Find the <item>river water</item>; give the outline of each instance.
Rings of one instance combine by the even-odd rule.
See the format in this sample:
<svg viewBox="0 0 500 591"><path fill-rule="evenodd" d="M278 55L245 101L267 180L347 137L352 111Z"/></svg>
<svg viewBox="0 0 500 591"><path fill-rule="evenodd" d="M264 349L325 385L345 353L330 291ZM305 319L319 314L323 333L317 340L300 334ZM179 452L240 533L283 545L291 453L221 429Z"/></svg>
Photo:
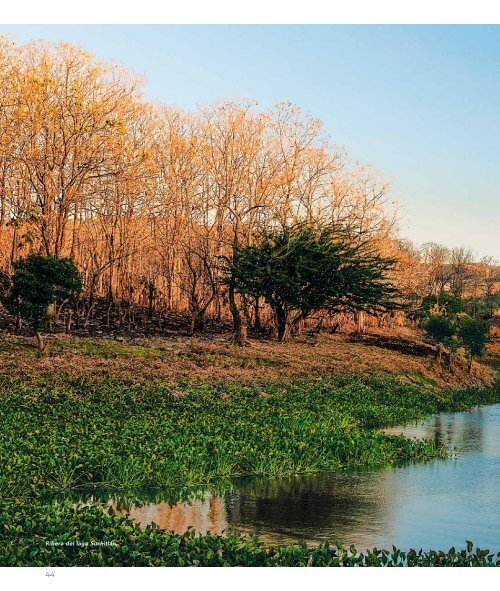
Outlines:
<svg viewBox="0 0 500 591"><path fill-rule="evenodd" d="M407 426L387 429L383 432L433 440L446 446L454 455L451 459L412 464L402 467L275 479L243 479L237 482L232 490L218 496L207 493L192 501L174 505L164 502L124 508L114 503L116 514L130 513L130 517L143 526L153 522L163 528L181 533L191 526L198 531L220 533L232 527L258 534L264 541L286 543L302 540L312 543L337 540L345 545L353 544L360 549L397 546L401 548L447 549L452 546L464 548L466 539L492 551L500 551L500 403L461 413L443 413Z"/></svg>

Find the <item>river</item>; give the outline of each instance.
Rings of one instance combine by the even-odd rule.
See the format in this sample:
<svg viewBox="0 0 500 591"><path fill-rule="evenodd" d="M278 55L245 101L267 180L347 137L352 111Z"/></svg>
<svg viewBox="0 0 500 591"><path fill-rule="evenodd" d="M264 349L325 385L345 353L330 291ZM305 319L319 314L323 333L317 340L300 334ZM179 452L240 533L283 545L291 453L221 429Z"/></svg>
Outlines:
<svg viewBox="0 0 500 591"><path fill-rule="evenodd" d="M478 408L468 412L439 414L413 424L383 430L387 433L430 439L446 446L452 454L452 458L397 467L275 479L262 478L242 479L236 482L232 490L218 496L207 493L194 500L172 506L166 502L124 508L114 503L115 512L122 514L129 511L132 518L143 526L153 522L166 529L181 533L191 526L200 532L220 533L232 527L255 533L268 542L288 543L302 540L312 544L320 542L337 540L346 545L353 544L360 549L395 546L402 548L447 549L452 546L463 548L467 539L492 551L500 551L500 404Z"/></svg>

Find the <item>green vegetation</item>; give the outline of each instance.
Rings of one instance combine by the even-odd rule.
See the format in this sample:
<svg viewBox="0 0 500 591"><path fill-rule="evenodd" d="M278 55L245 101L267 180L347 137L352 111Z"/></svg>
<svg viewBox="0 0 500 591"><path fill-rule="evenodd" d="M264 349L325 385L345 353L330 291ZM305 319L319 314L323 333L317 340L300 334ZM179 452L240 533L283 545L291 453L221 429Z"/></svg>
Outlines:
<svg viewBox="0 0 500 591"><path fill-rule="evenodd" d="M460 410L500 400L500 390L463 390L439 394L424 384L401 384L396 377L343 375L334 377L268 383L264 386L253 383L135 383L109 379L77 380L50 386L41 377L23 384L4 377L0 387L0 565L121 565L245 565L249 566L308 565L493 565L499 561L486 551L413 552L373 552L359 554L336 547L268 546L254 538L231 535L175 535L153 528L141 529L130 521L109 514L107 499L125 496L129 501L157 494L174 504L206 491L222 491L232 486L231 478L244 475L278 476L333 471L345 467L385 465L446 456L445 451L432 443L379 433L379 427L403 423L438 411Z"/></svg>
<svg viewBox="0 0 500 591"><path fill-rule="evenodd" d="M21 259L13 264L14 270L11 283L3 302L9 311L19 319L25 320L32 325L38 339L38 350L41 355L45 347L39 331L45 327L49 313L49 306L60 303L73 300L81 292L83 287L79 272L71 259L52 256L45 256L32 254L25 259Z"/></svg>
<svg viewBox="0 0 500 591"><path fill-rule="evenodd" d="M480 319L464 317L459 319L457 334L459 341L465 349L469 358L469 373L471 370L473 357L481 357L485 354L486 348L486 344L489 339L489 327L488 323Z"/></svg>
<svg viewBox="0 0 500 591"><path fill-rule="evenodd" d="M500 306L500 293L493 292L493 283L499 279L494 275L485 281L490 286L481 297L457 297L446 291L442 291L437 295L428 295L423 298L421 305L421 313L424 317L431 312L439 311L443 314L451 316L464 313L474 318L489 318L493 317L495 312Z"/></svg>
<svg viewBox="0 0 500 591"><path fill-rule="evenodd" d="M490 318L494 316L496 310L500 309L500 293L496 293L489 291L481 297L472 298L468 298L464 301L465 305L465 310L470 316L478 318ZM491 283L495 280L495 276L493 276L490 281ZM499 281L497 277L495 281Z"/></svg>
<svg viewBox="0 0 500 591"><path fill-rule="evenodd" d="M366 246L352 246L346 240L345 233L335 228L300 224L296 226L264 233L254 245L240 246L235 249L230 267L230 280L239 292L257 298L262 297L272 310L275 319L279 342L287 339L292 328L318 310L341 311L380 310L394 307L395 290L386 279L386 273L392 264L391 260L381 257Z"/></svg>
<svg viewBox="0 0 500 591"><path fill-rule="evenodd" d="M444 347L452 354L460 347L463 347L469 360L468 369L470 374L472 367L472 362L475 357L483 357L486 351L486 345L489 339L489 324L485 321L479 318L474 318L462 313L454 315L445 310L441 313L430 313L426 318L424 322L425 333L429 339L438 346L438 361L441 362L441 358Z"/></svg>
<svg viewBox="0 0 500 591"><path fill-rule="evenodd" d="M278 476L336 470L341 467L379 465L441 456L445 453L430 442L419 442L378 433L376 428L397 424L441 410L461 410L476 404L499 400L499 390L461 391L439 397L417 385L405 385L390 377L340 376L336 379L267 384L264 389L256 385L212 383L171 386L150 383L128 384L110 380L74 383L59 387L38 384L25 387L6 382L0 388L0 453L3 469L0 475L0 491L3 497L28 496L96 486L113 489L158 488L198 485L240 475L261 475Z"/></svg>
<svg viewBox="0 0 500 591"><path fill-rule="evenodd" d="M424 324L425 333L428 339L437 345L437 358L439 363L441 363L443 349L446 348L453 353L458 347L458 341L455 334L456 330L456 323L454 319L448 316L434 314L429 315Z"/></svg>
<svg viewBox="0 0 500 591"><path fill-rule="evenodd" d="M461 298L455 297L447 291L442 291L438 296L434 295L429 295L423 298L421 306L424 315L436 310L438 310L447 315L455 315L461 313L466 312L466 308L465 301Z"/></svg>
<svg viewBox="0 0 500 591"><path fill-rule="evenodd" d="M391 551L375 549L358 553L355 548L345 549L340 546L321 545L313 548L304 545L268 546L254 537L235 535L197 535L192 531L179 536L152 527L142 530L130 520L114 516L103 507L96 504L74 507L68 502L50 504L31 502L14 505L0 504L0 565L5 566L333 566L500 566L500 556L478 548L474 550L472 543L467 542L467 548L459 551L452 548L447 552L410 550L406 552L393 547Z"/></svg>

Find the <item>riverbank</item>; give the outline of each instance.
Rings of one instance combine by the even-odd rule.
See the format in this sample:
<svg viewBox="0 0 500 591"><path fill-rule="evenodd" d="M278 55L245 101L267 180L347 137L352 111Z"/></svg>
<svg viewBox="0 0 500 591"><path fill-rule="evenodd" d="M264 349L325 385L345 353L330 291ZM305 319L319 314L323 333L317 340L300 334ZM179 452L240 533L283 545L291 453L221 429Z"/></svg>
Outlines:
<svg viewBox="0 0 500 591"><path fill-rule="evenodd" d="M0 498L3 527L0 533L1 561L47 560L53 564L66 564L54 545L38 554L40 543L71 540L73 533L84 543L94 539L103 524L94 512L89 519L78 510L62 509L57 497L88 499L100 491L115 497L123 493L140 499L142 490L167 491L171 503L181 500L189 487L200 489L221 486L235 477L255 475L266 477L333 472L347 468L389 466L447 456L445 450L436 443L383 434L380 429L443 411L456 411L500 401L500 389L477 377L490 375L488 368L475 369L470 382L482 387L442 388L444 378L414 372L414 358L399 351L383 350L390 360L402 355L407 361L404 374L375 371L376 359L366 372L339 373L327 368L327 355L320 355L314 373L306 364L307 357L295 360L286 352L265 355L254 347L251 353L219 345L207 345L210 353L184 341L179 349L204 357L196 362L202 374L197 374L185 355L146 345L98 342L100 350L90 349L91 341L72 343L74 349L57 352L57 341L52 343L52 351L46 358L37 358L28 344L19 341L14 349L3 342L0 375L0 462ZM129 531L130 525L111 517L106 524L120 541L119 548L104 548L111 564L132 565L134 557L165 565L163 545L177 547L181 538L154 531L146 537ZM355 343L359 363L369 363L369 352L380 347ZM158 561L147 558L157 551L137 546L139 538L142 544L159 543ZM128 363L135 371L137 358L148 371L132 375L124 369ZM100 565L102 547L89 554ZM83 554L76 553L73 560L89 565ZM278 552L280 558L299 551L284 549ZM227 541L240 546L246 548L247 541ZM174 555L190 564L179 549ZM168 360L174 365L167 380ZM228 563L238 564L238 552ZM299 348L303 353L309 345L302 343ZM220 352L227 349L226 361Z"/></svg>
<svg viewBox="0 0 500 591"><path fill-rule="evenodd" d="M362 335L332 334L307 335L284 344L267 339L251 339L249 347L241 348L231 344L231 334L192 337L136 338L110 337L72 337L60 334L47 336L47 350L43 357L38 357L34 339L0 333L0 382L4 379L15 380L24 384L44 382L61 385L79 380L91 380L109 377L131 382L151 381L172 384L185 381L201 383L216 381L233 383L254 382L261 383L300 378L333 377L340 374L395 375L402 383L413 384L436 390L449 389L491 387L495 379L495 373L489 365L474 362L471 374L467 370L467 361L458 353L452 363L437 364L435 347L423 341L421 333L403 328L397 331L381 330ZM500 342L489 346L492 363L500 358Z"/></svg>

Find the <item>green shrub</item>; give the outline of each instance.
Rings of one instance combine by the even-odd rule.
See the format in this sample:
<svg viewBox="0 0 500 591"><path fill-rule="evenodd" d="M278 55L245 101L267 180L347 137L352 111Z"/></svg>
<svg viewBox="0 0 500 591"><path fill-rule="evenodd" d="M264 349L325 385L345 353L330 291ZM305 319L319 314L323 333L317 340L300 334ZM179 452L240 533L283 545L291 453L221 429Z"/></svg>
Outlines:
<svg viewBox="0 0 500 591"><path fill-rule="evenodd" d="M429 314L434 309L438 308L442 314L452 316L464 312L466 306L465 301L461 298L452 296L450 293L442 291L439 296L431 295L427 296L423 299L422 308L425 314Z"/></svg>
<svg viewBox="0 0 500 591"><path fill-rule="evenodd" d="M471 370L473 357L480 357L484 355L487 343L489 339L489 324L481 319L466 317L462 317L459 322L458 333L458 338L468 354L469 360L469 373Z"/></svg>
<svg viewBox="0 0 500 591"><path fill-rule="evenodd" d="M45 256L33 254L14 263L14 273L8 293L4 299L4 303L9 311L30 323L38 338L39 353L43 353L44 345L39 331L44 328L47 320L49 306L56 303L75 298L82 291L82 283L78 270L71 259L52 256Z"/></svg>

